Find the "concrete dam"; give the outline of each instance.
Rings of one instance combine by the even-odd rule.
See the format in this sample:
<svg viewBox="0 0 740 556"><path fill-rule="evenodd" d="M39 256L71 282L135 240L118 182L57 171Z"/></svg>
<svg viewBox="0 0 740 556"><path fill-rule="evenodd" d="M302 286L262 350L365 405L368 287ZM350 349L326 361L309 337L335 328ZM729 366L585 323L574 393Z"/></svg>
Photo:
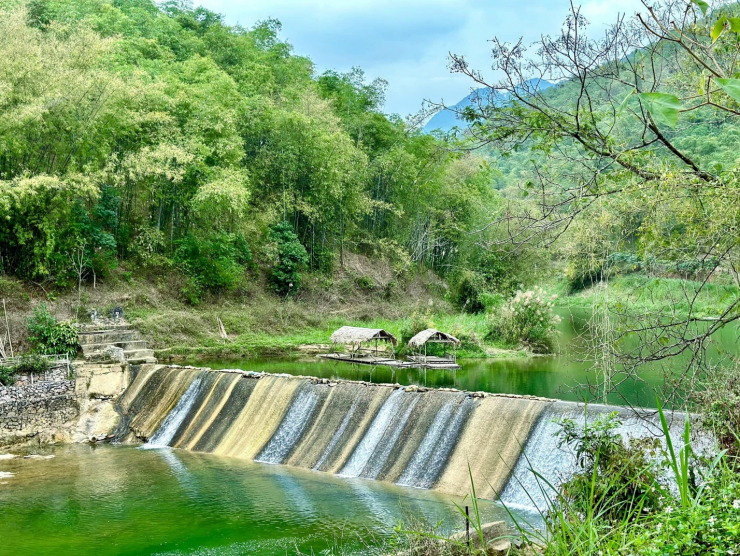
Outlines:
<svg viewBox="0 0 740 556"><path fill-rule="evenodd" d="M555 419L566 417L584 421L584 405L540 398L465 392L345 381L331 382L325 379L171 366L143 365L118 402L129 434L148 442L145 447L171 447L267 463L288 465L348 477L378 480L457 495L469 494L471 472L478 496L524 507L542 506L545 500L529 465L554 483L574 466L573 456L557 447ZM624 412L621 434L639 436L657 434L655 424ZM606 406L589 406L589 415L620 409Z"/></svg>

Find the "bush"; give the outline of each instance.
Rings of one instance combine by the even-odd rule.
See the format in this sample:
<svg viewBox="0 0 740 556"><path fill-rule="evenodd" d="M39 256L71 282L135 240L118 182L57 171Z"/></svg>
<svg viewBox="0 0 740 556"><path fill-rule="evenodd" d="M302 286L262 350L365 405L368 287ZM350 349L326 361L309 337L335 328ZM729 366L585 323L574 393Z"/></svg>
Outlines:
<svg viewBox="0 0 740 556"><path fill-rule="evenodd" d="M587 418L583 426L568 418L559 421L558 446L568 445L574 449L579 470L559 488L565 512L581 515L591 511L608 520L619 521L632 514L638 505L645 510L653 510L659 506L663 497L663 490L658 481L655 467L651 462L658 453L660 445L656 438L631 439L627 445L616 431L621 424L617 412L601 415L590 423Z"/></svg>
<svg viewBox="0 0 740 556"><path fill-rule="evenodd" d="M274 265L270 277L270 284L274 291L282 296L293 295L300 289L301 279L300 271L307 265L309 258L304 246L299 241L290 224L284 221L271 227L269 237Z"/></svg>
<svg viewBox="0 0 740 556"><path fill-rule="evenodd" d="M553 339L556 332L556 326L560 323L560 319L553 311L555 295L548 299L545 291L539 288L525 292L518 291L514 297L489 316L490 328L489 337L495 340L500 340L511 345L523 344L538 352L545 353L552 352L554 343Z"/></svg>
<svg viewBox="0 0 740 556"><path fill-rule="evenodd" d="M484 312L486 307L483 298L486 292L486 288L485 279L479 274L473 271L463 271L456 283L453 289L454 303L464 311L468 313L475 314Z"/></svg>
<svg viewBox="0 0 740 556"><path fill-rule="evenodd" d="M15 367L10 367L0 366L0 385L7 386L12 385L15 381Z"/></svg>
<svg viewBox="0 0 740 556"><path fill-rule="evenodd" d="M45 372L50 369L50 364L48 360L37 354L32 354L30 355L22 356L17 363L13 367L14 374L40 374Z"/></svg>
<svg viewBox="0 0 740 556"><path fill-rule="evenodd" d="M634 543L634 553L643 555L680 556L722 554L740 554L740 481L737 474L727 468L719 468L704 484L704 495L699 503L682 508L680 504L666 506L663 511L653 516L640 528Z"/></svg>
<svg viewBox="0 0 740 556"><path fill-rule="evenodd" d="M175 255L175 260L192 279L183 291L184 296L193 304L197 303L202 292L207 290L215 292L232 290L237 287L246 268L252 262L252 254L247 242L241 235L224 233L214 233L203 236L189 234L179 242Z"/></svg>
<svg viewBox="0 0 740 556"><path fill-rule="evenodd" d="M434 324L431 313L429 311L422 313L415 311L413 312L409 320L405 323L401 329L401 343L405 345L414 336L420 332L429 328L434 328Z"/></svg>
<svg viewBox="0 0 740 556"><path fill-rule="evenodd" d="M29 340L33 348L34 353L46 355L68 354L75 355L79 349L77 329L70 322L57 322L55 317L49 313L46 303L42 303L34 309L34 315L28 318L27 325L29 332Z"/></svg>

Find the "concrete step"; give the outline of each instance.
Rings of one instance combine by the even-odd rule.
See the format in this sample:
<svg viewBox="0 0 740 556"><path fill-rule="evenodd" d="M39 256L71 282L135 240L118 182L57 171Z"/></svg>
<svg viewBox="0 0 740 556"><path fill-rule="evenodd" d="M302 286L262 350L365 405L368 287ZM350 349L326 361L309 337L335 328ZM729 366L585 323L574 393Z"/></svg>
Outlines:
<svg viewBox="0 0 740 556"><path fill-rule="evenodd" d="M114 344L122 342L137 341L141 339L141 335L139 331L131 329L124 329L122 330L113 330L99 331L80 333L78 337L79 344L83 346L93 344Z"/></svg>
<svg viewBox="0 0 740 556"><path fill-rule="evenodd" d="M145 358L154 357L154 351L150 349L135 349L133 350L124 350L124 354L127 361L143 359Z"/></svg>
<svg viewBox="0 0 740 556"><path fill-rule="evenodd" d="M151 356L152 357L146 357L128 360L127 362L132 365L139 365L144 364L157 363L157 359L155 357Z"/></svg>
<svg viewBox="0 0 740 556"><path fill-rule="evenodd" d="M82 344L82 350L84 354L91 354L105 352L111 345L126 350L147 349L147 342L142 340L134 340L130 341L126 341L111 343L89 344Z"/></svg>

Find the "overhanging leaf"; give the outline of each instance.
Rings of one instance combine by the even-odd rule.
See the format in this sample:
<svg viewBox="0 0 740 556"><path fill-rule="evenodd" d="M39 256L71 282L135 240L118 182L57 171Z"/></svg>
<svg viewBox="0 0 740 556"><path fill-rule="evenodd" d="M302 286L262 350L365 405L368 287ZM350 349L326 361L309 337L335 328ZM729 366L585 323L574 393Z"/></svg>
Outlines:
<svg viewBox="0 0 740 556"><path fill-rule="evenodd" d="M740 79L734 79L728 78L726 79L720 78L715 79L715 80L722 90L729 96L737 102L740 103Z"/></svg>
<svg viewBox="0 0 740 556"><path fill-rule="evenodd" d="M717 22L712 29L711 32L712 43L715 43L725 30L725 25L727 21L727 18L724 14Z"/></svg>
<svg viewBox="0 0 740 556"><path fill-rule="evenodd" d="M728 18L729 26L729 30L732 32L740 33L740 18Z"/></svg>
<svg viewBox="0 0 740 556"><path fill-rule="evenodd" d="M617 115L621 114L622 110L623 111L632 95L636 93L636 89L632 89L625 97L620 104L617 110Z"/></svg>
<svg viewBox="0 0 740 556"><path fill-rule="evenodd" d="M704 15L705 15L709 8L709 7L708 3L702 0L691 0L693 4L697 5L700 9Z"/></svg>
<svg viewBox="0 0 740 556"><path fill-rule="evenodd" d="M639 97L656 122L675 129L678 122L678 116L681 105L679 99L674 95L662 93L640 93Z"/></svg>

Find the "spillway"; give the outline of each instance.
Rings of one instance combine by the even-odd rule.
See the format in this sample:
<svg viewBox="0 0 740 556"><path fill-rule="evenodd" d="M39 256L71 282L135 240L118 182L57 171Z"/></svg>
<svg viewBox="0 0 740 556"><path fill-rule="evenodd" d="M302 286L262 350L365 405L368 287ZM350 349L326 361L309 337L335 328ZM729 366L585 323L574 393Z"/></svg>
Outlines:
<svg viewBox="0 0 740 556"><path fill-rule="evenodd" d="M166 446L274 464L281 464L355 478L373 479L457 495L469 493L471 473L480 498L499 499L511 505L533 508L545 506L545 495L530 466L555 485L574 471L573 454L557 446L555 420L563 417L584 420L583 405L532 397L460 392L452 389L430 389L280 375L153 365L141 368L118 403L129 427L129 434L154 446ZM652 435L640 420L625 415L623 435ZM599 405L588 413L615 410Z"/></svg>

